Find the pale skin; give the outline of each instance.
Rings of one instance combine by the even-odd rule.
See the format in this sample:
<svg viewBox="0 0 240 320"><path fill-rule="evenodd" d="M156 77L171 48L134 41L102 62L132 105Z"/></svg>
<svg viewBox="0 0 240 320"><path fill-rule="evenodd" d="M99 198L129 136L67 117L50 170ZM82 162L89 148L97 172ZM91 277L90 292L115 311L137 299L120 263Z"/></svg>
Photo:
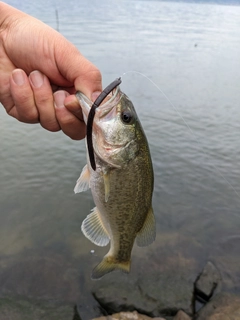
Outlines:
<svg viewBox="0 0 240 320"><path fill-rule="evenodd" d="M102 90L101 74L99 70L79 52L77 48L66 39L59 33L42 22L0 1L0 101L9 115L22 122L29 123L40 123L43 128L53 132L61 130L72 139L78 140L84 138L85 134L85 125L83 121L81 108L74 94L78 90L82 92L92 100L95 100Z"/></svg>

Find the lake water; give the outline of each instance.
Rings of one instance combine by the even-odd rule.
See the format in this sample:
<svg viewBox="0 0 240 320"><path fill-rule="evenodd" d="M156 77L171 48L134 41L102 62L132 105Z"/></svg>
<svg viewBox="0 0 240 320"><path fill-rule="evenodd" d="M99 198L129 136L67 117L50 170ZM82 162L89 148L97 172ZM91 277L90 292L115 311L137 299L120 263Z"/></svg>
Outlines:
<svg viewBox="0 0 240 320"><path fill-rule="evenodd" d="M40 19L51 26L57 28L56 11L59 18L59 31L79 48L83 54L100 68L103 76L103 87L122 75L122 89L133 101L149 141L155 173L155 185L153 203L157 224L157 241L145 250L134 247L132 263L147 252L154 253L166 235L175 235L179 241L176 251L181 253L181 239L188 239L186 243L199 265L199 272L207 260L213 260L221 272L224 282L223 290L240 292L239 256L240 236L240 92L240 6L234 5L152 1L97 1L55 0L34 2L13 0L8 3ZM92 286L90 278L91 270L106 252L107 248L98 248L88 241L80 231L81 222L94 205L90 192L74 195L73 188L85 162L85 147L83 141L73 141L61 133L51 133L44 130L38 125L28 125L20 123L6 115L2 107L0 113L0 258L0 296L17 295L37 299L62 301L71 304L84 300L91 309L91 301L86 297ZM175 250L169 246L166 240L165 250ZM149 77L150 81L139 73Z"/></svg>

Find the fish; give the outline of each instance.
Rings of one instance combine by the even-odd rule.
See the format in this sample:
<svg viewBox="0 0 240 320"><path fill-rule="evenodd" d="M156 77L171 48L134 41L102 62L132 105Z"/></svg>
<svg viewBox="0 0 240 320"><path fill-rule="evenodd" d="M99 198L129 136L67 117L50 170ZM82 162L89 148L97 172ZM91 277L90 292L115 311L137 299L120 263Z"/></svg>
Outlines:
<svg viewBox="0 0 240 320"><path fill-rule="evenodd" d="M104 256L102 260L92 271L92 279L99 279L108 273L118 269L129 274L131 263L131 254L135 240L139 247L149 246L155 239L156 233L155 219L152 206L152 198L154 183L154 175L151 157L147 139L132 102L124 92L117 86L96 110L92 126L92 144L95 158L96 168L92 168L89 157L89 150L87 150L87 162L82 171L74 189L75 194L91 189L95 206L82 223L81 229L86 238L96 245L103 246L110 244L109 252ZM83 93L77 91L76 96L82 108L84 122L87 123L89 113L93 104Z"/></svg>

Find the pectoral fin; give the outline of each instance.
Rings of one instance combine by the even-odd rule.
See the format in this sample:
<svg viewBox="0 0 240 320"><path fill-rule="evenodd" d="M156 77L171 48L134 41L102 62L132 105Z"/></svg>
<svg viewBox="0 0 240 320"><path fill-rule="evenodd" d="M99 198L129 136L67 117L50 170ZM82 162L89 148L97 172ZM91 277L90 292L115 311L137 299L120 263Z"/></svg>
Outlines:
<svg viewBox="0 0 240 320"><path fill-rule="evenodd" d="M100 215L97 208L95 207L92 211L84 220L82 224L81 229L83 233L90 241L99 246L106 246L109 242L109 236L107 232L107 231L102 223Z"/></svg>
<svg viewBox="0 0 240 320"><path fill-rule="evenodd" d="M148 212L146 219L142 228L138 233L136 239L137 245L140 247L148 246L150 244L155 240L156 235L156 231L155 218L154 216L152 207L151 207Z"/></svg>
<svg viewBox="0 0 240 320"><path fill-rule="evenodd" d="M90 173L87 165L85 165L80 175L79 179L78 179L75 187L74 190L75 193L79 193L85 191L89 189Z"/></svg>

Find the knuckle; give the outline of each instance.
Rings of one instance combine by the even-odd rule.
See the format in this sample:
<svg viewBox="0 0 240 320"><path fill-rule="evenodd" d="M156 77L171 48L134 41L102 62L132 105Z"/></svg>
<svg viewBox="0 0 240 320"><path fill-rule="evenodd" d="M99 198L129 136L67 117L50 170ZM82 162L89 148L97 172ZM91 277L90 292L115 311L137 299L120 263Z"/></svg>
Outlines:
<svg viewBox="0 0 240 320"><path fill-rule="evenodd" d="M74 119L73 115L67 115L69 114L65 115L66 116L62 117L61 121L61 125L67 127L73 127L75 123L75 119Z"/></svg>
<svg viewBox="0 0 240 320"><path fill-rule="evenodd" d="M26 105L31 104L32 101L30 100L32 100L31 97L30 97L28 92L22 91L21 94L20 94L16 96L15 94L15 101L19 103L18 104Z"/></svg>
<svg viewBox="0 0 240 320"><path fill-rule="evenodd" d="M58 123L54 121L52 121L47 123L41 122L41 121L40 119L40 123L43 128L49 131L54 132L60 131L61 129Z"/></svg>
<svg viewBox="0 0 240 320"><path fill-rule="evenodd" d="M102 76L100 70L95 66L91 64L91 66L90 64L86 70L85 76L87 80L91 82L92 81L101 83L102 79Z"/></svg>
<svg viewBox="0 0 240 320"><path fill-rule="evenodd" d="M39 115L36 107L34 103L34 102L27 100L23 100L21 104L21 100L19 100L15 105L17 112L18 116L18 120L22 122L31 123L35 123L39 122Z"/></svg>
<svg viewBox="0 0 240 320"><path fill-rule="evenodd" d="M25 108L20 111L18 110L19 117L19 121L27 123L35 123L39 122L39 116L37 111L34 106L33 108ZM16 108L19 109L19 107Z"/></svg>
<svg viewBox="0 0 240 320"><path fill-rule="evenodd" d="M67 136L68 135L72 140L81 140L85 138L85 134L79 131L80 132L71 132L69 133L65 132Z"/></svg>
<svg viewBox="0 0 240 320"><path fill-rule="evenodd" d="M76 117L67 116L63 118L60 124L61 126L62 131L67 135L73 140L80 140L84 138L85 136L85 124L81 121L75 118Z"/></svg>
<svg viewBox="0 0 240 320"><path fill-rule="evenodd" d="M38 107L44 109L52 108L53 104L53 99L50 98L46 96L41 96L43 97L39 97L36 99L35 97L35 102Z"/></svg>
<svg viewBox="0 0 240 320"><path fill-rule="evenodd" d="M52 91L50 92L43 90L39 90L37 91L33 90L34 92L34 96L35 102L37 105L42 106L53 105L53 98Z"/></svg>

